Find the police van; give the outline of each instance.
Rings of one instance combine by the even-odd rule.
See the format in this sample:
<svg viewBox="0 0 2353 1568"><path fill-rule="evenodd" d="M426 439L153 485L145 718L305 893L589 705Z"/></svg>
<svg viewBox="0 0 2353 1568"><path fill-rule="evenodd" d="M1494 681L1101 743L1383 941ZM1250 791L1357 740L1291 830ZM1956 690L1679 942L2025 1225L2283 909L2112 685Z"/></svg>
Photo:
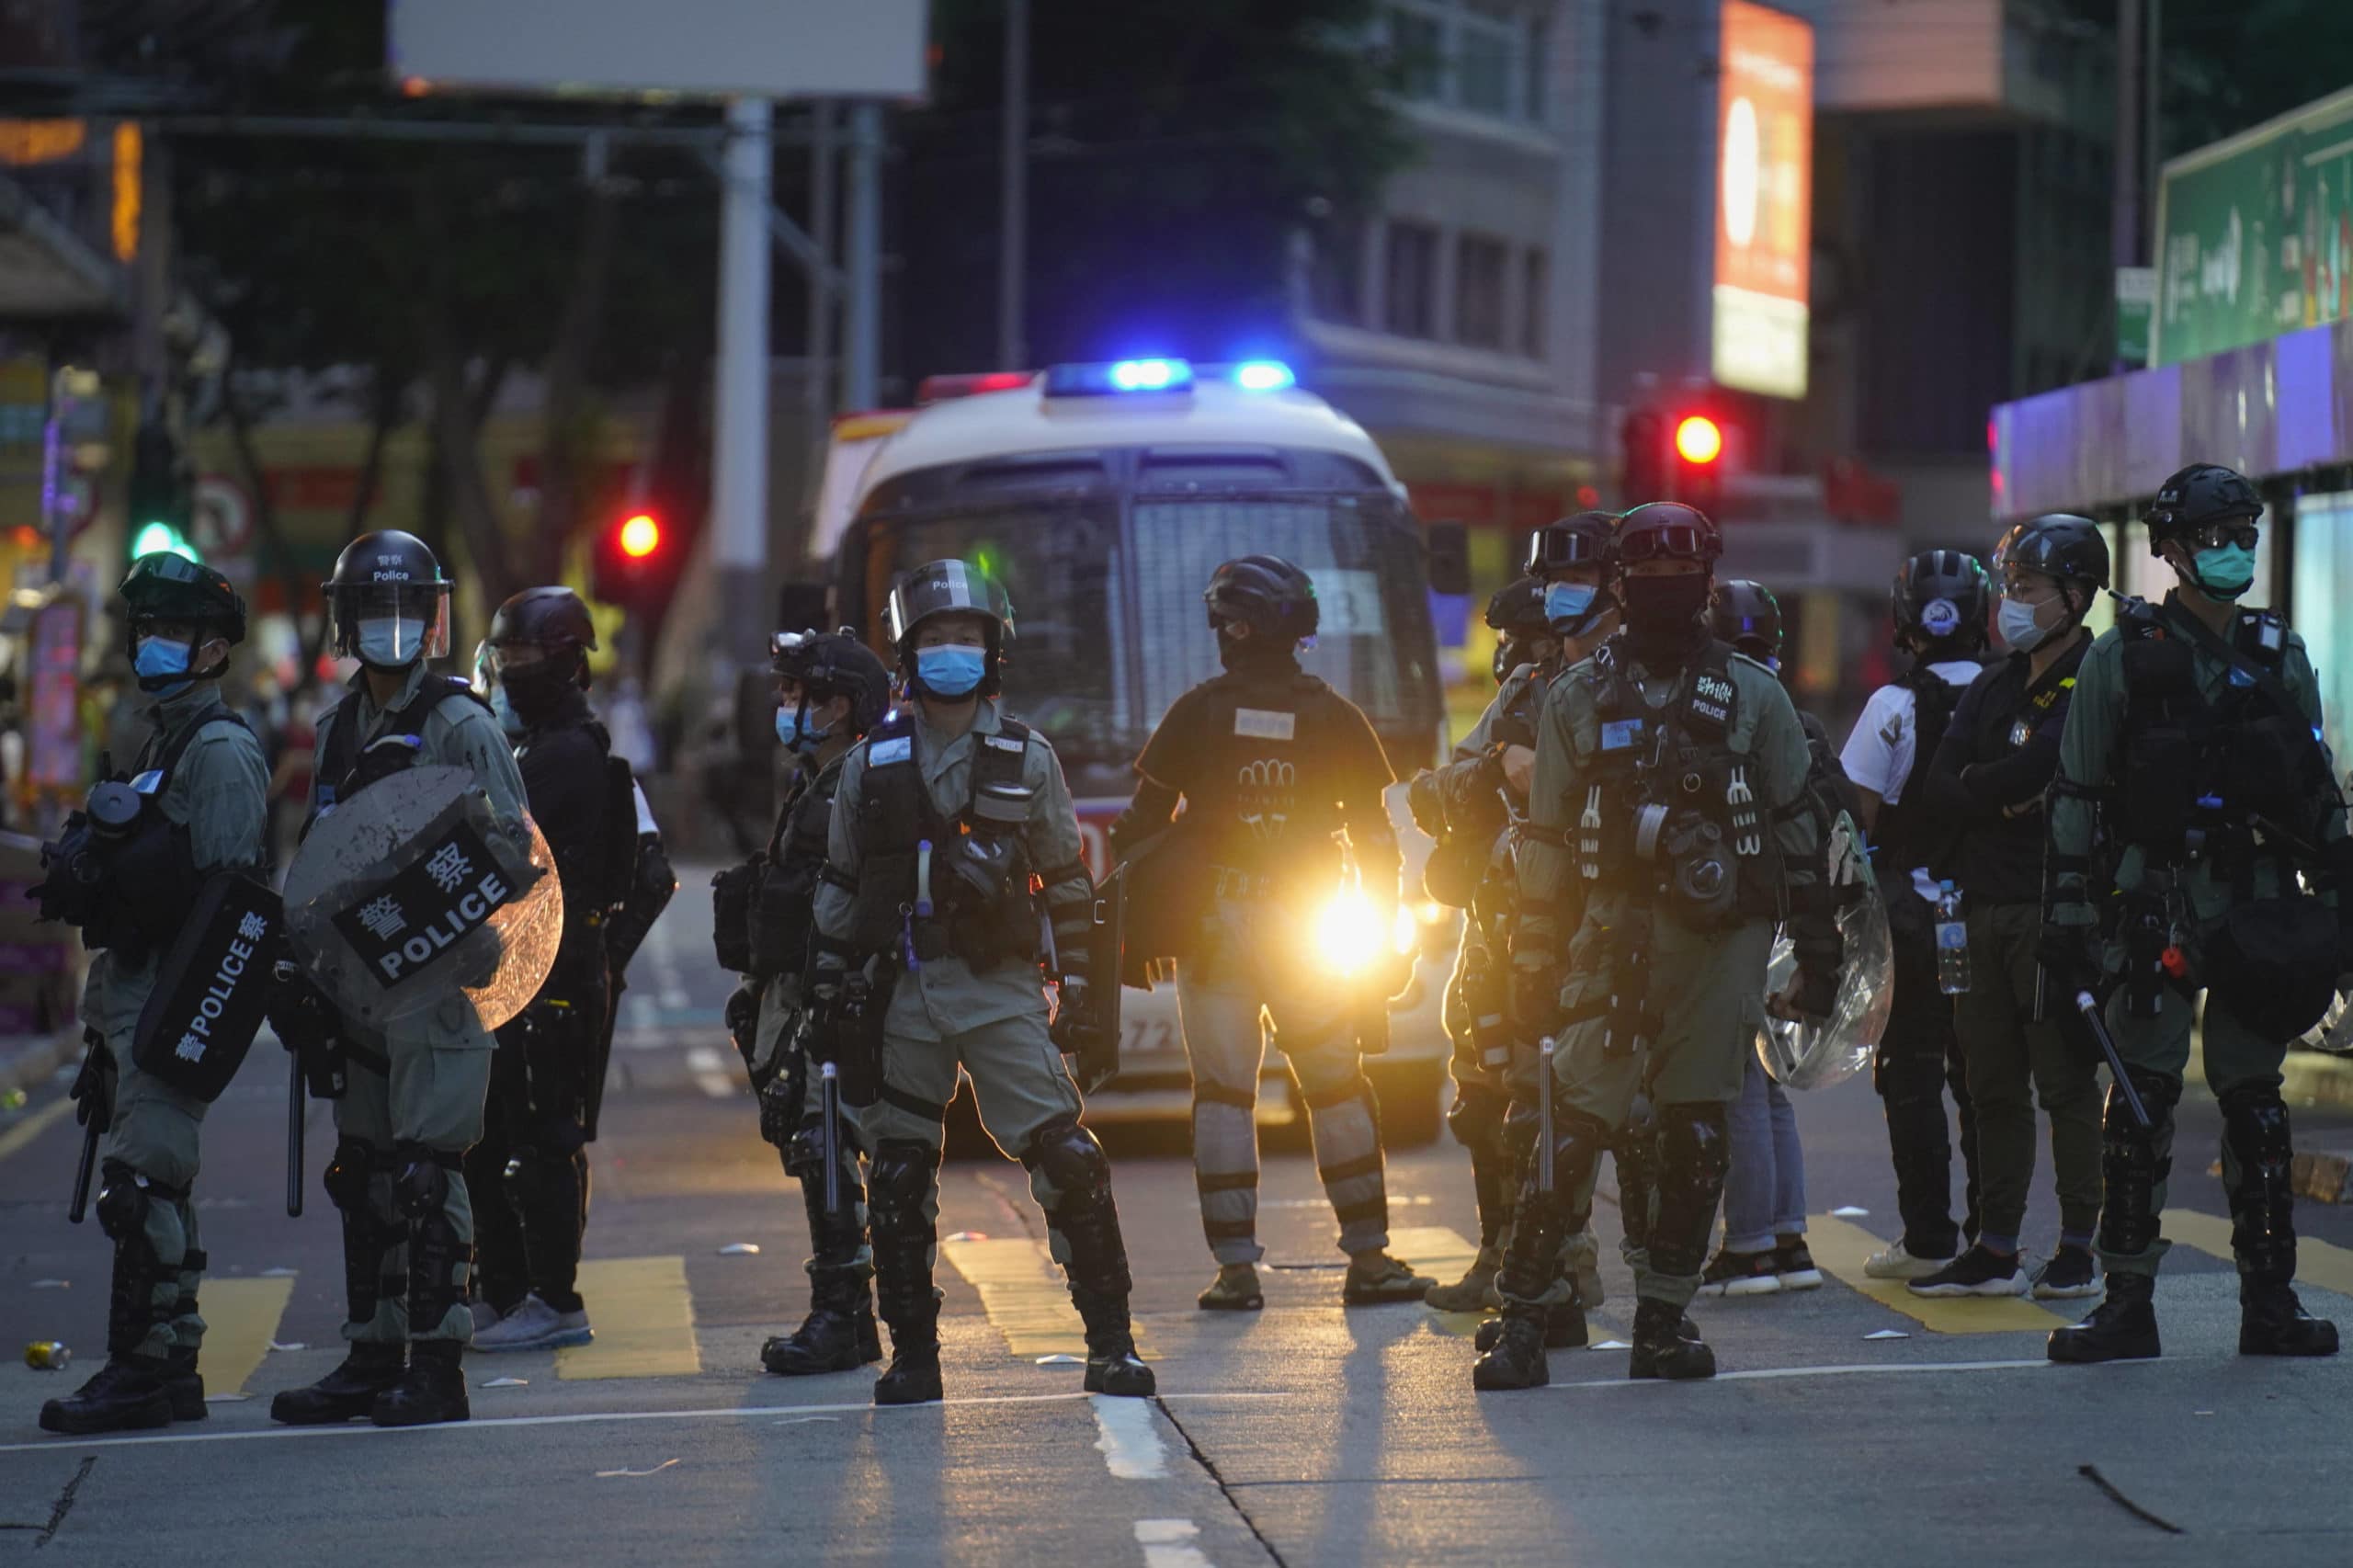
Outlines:
<svg viewBox="0 0 2353 1568"><path fill-rule="evenodd" d="M1322 629L1302 663L1367 712L1401 777L1434 761L1445 744L1444 718L1423 533L1381 452L1358 425L1297 386L1290 369L1270 360L1216 366L1150 358L926 381L915 410L849 415L838 424L812 529L811 553L831 580L835 613L880 645L882 604L897 575L926 561L955 556L983 565L1007 587L1017 624L1005 686L1006 708L1051 740L1076 799L1090 866L1099 877L1109 868L1106 830L1133 792L1132 763L1174 699L1220 668L1200 595L1215 565L1245 552L1277 553L1306 568L1316 585ZM1409 824L1401 783L1390 794L1406 858L1406 901L1385 932L1358 891L1336 884L1311 947L1320 961L1358 973L1379 943L1419 954L1414 983L1392 1006L1390 1051L1368 1059L1392 1144L1435 1136L1447 1045L1439 1009L1458 926L1454 913L1420 898L1420 864L1428 845ZM1173 985L1125 992L1120 1074L1089 1103L1101 1118L1186 1116L1189 1080ZM1284 1116L1285 1096L1267 1096L1268 1115Z"/></svg>

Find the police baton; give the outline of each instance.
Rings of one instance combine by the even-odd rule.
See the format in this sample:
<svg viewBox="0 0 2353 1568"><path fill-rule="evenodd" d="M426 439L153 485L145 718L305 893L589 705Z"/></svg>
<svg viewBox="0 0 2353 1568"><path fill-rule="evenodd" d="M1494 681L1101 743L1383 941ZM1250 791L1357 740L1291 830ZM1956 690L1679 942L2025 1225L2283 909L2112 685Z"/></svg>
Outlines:
<svg viewBox="0 0 2353 1568"><path fill-rule="evenodd" d="M1552 1195L1554 1186L1554 1148L1552 1092L1556 1039L1547 1035L1540 1040L1538 1126L1539 1144L1537 1159L1538 1178L1540 1190Z"/></svg>
<svg viewBox="0 0 2353 1568"><path fill-rule="evenodd" d="M824 1209L828 1217L837 1216L841 1207L840 1176L840 1091L836 1064L830 1061L821 1063L819 1085L821 1140L821 1154L824 1164Z"/></svg>
<svg viewBox="0 0 2353 1568"><path fill-rule="evenodd" d="M103 1119L94 1111L85 1130L85 1135L68 1212L69 1221L79 1225L85 1216L89 1192L98 1155Z"/></svg>
<svg viewBox="0 0 2353 1568"><path fill-rule="evenodd" d="M306 1101L306 1085L301 1053L297 1051L289 1050L290 1072L288 1107L286 1213L290 1218L300 1218L303 1210L302 1172L304 1152Z"/></svg>
<svg viewBox="0 0 2353 1568"><path fill-rule="evenodd" d="M108 1049L96 1030L85 1030L88 1052L82 1071L89 1085L85 1102L81 1108L85 1114L85 1133L68 1210L69 1222L80 1224L85 1217L90 1188L98 1159L101 1138L112 1122L112 1096L106 1085L106 1075L97 1053Z"/></svg>
<svg viewBox="0 0 2353 1568"><path fill-rule="evenodd" d="M2106 1058L2113 1078L2138 1126L2146 1130L2153 1125L2148 1113L2131 1080L2117 1047L2101 1016L2098 1003L2088 990L2077 992L2075 1007L2085 1020Z"/></svg>

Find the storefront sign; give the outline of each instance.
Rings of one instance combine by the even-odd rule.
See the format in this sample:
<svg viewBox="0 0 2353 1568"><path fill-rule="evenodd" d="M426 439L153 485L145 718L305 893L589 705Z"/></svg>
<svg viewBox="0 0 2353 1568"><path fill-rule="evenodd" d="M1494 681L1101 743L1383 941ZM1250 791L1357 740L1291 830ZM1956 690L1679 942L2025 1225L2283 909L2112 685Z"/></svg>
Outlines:
<svg viewBox="0 0 2353 1568"><path fill-rule="evenodd" d="M1776 396L1802 399L1807 388L1813 39L1810 23L1745 0L1723 0L1722 14L1718 179L1711 362L1714 380L1721 385Z"/></svg>

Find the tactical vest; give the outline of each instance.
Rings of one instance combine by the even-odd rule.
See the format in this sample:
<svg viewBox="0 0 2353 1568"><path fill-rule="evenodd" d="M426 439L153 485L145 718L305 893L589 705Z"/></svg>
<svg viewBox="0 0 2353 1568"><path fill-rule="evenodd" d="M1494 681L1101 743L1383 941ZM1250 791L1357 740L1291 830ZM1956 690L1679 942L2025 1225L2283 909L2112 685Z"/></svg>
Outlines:
<svg viewBox="0 0 2353 1568"><path fill-rule="evenodd" d="M1753 757L1729 741L1738 721L1738 688L1731 675L1732 649L1713 641L1688 666L1665 704L1654 709L1622 666L1620 650L1606 643L1584 676L1593 694L1598 733L1582 801L1575 801L1574 858L1586 882L1623 892L1637 907L1659 907L1688 928L1708 932L1781 914L1781 877Z"/></svg>
<svg viewBox="0 0 2353 1568"><path fill-rule="evenodd" d="M1205 683L1197 735L1202 749L1198 790L1188 790L1187 817L1199 812L1199 843L1209 862L1274 890L1305 885L1326 886L1340 867L1338 794L1324 774L1331 755L1322 747L1332 706L1343 700L1322 680L1302 671L1228 673Z"/></svg>
<svg viewBox="0 0 2353 1568"><path fill-rule="evenodd" d="M191 835L187 824L172 822L161 804L180 761L199 733L218 723L233 723L251 733L251 727L239 714L223 710L188 726L166 741L159 730L142 746L131 782L142 800L138 828L106 858L106 884L96 915L83 926L88 947L110 946L132 962L175 938L204 881L194 861Z"/></svg>
<svg viewBox="0 0 2353 1568"><path fill-rule="evenodd" d="M2289 640L2284 619L2274 609L2240 609L2227 639L2204 636L2185 609L2127 600L2117 615L2127 708L2110 767L2115 804L2111 831L2119 843L2138 846L2154 866L2174 866L2213 858L2226 875L2245 878L2255 856L2255 833L2266 828L2264 852L2287 861L2290 837L2318 845L2325 812L2339 802L2325 751L2279 678ZM2210 701L2198 686L2196 653L2228 655L2228 685L2219 699Z"/></svg>
<svg viewBox="0 0 2353 1568"><path fill-rule="evenodd" d="M1895 801L1882 804L1873 835L1874 863L1890 903L1911 886L1910 871L1937 858L1950 835L1954 824L1934 823L1925 805L1927 790L1912 786L1925 778L1938 743L1948 729L1963 690L1936 672L1926 659L1920 659L1895 683L1913 693L1914 751L1910 772Z"/></svg>
<svg viewBox="0 0 2353 1568"><path fill-rule="evenodd" d="M748 909L751 972L767 975L795 973L803 969L813 926L813 901L826 858L832 805L841 773L841 758L836 758L813 775L801 778L787 801L767 847L767 864Z"/></svg>
<svg viewBox="0 0 2353 1568"><path fill-rule="evenodd" d="M376 736L361 749L357 693L347 694L322 719L327 730L312 811L303 832L322 812L375 782L415 766L421 757L424 722L445 702L461 696L489 708L461 677L427 675L408 702L380 716Z"/></svg>
<svg viewBox="0 0 2353 1568"><path fill-rule="evenodd" d="M1008 717L993 734L974 731L966 801L951 817L938 812L925 779L918 722L903 710L888 716L867 736L858 808L864 864L854 881L850 946L859 952L890 952L909 968L952 954L978 972L1008 961L1037 963L1042 952L1036 867L1026 830L1037 791L1025 784L1025 763L1032 732ZM1074 874L1072 868L1053 868L1048 881ZM846 881L829 867L824 874Z"/></svg>

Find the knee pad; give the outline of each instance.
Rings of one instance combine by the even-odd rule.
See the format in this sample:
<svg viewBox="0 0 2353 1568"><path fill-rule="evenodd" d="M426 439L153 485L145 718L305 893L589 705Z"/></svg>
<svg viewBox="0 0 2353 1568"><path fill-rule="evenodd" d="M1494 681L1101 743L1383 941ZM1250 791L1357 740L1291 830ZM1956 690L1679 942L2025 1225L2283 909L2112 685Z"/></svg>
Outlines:
<svg viewBox="0 0 2353 1568"><path fill-rule="evenodd" d="M449 1194L449 1171L457 1166L460 1157L412 1142L400 1144L394 1151L393 1195L397 1208L404 1216L414 1221L442 1211Z"/></svg>
<svg viewBox="0 0 2353 1568"><path fill-rule="evenodd" d="M101 1184L95 1206L103 1233L119 1242L143 1236L150 1199L146 1184L128 1164L109 1159L102 1165Z"/></svg>
<svg viewBox="0 0 2353 1568"><path fill-rule="evenodd" d="M1658 1148L1662 1179L1720 1189L1729 1172L1729 1145L1726 1106L1711 1101L1661 1107L1658 1113Z"/></svg>
<svg viewBox="0 0 2353 1568"><path fill-rule="evenodd" d="M1056 1117L1040 1128L1033 1135L1022 1163L1042 1173L1050 1183L1067 1199L1096 1192L1108 1187L1110 1176L1108 1162L1096 1136L1074 1116Z"/></svg>
<svg viewBox="0 0 2353 1568"><path fill-rule="evenodd" d="M2136 1066L2127 1066L2127 1075L2151 1120L2151 1133L2170 1127L2173 1112L2184 1090L2180 1078ZM2103 1124L2111 1128L2120 1127L2138 1134L2139 1130L2120 1086L2111 1083Z"/></svg>
<svg viewBox="0 0 2353 1568"><path fill-rule="evenodd" d="M1459 1143L1475 1153L1494 1147L1504 1125L1507 1107L1504 1095L1484 1083L1470 1082L1458 1085L1453 1103L1447 1114L1447 1126Z"/></svg>
<svg viewBox="0 0 2353 1568"><path fill-rule="evenodd" d="M365 1211L368 1204L369 1186L378 1159L373 1147L358 1140L347 1137L339 1140L323 1178L323 1186L333 1205L347 1215Z"/></svg>
<svg viewBox="0 0 2353 1568"><path fill-rule="evenodd" d="M869 1210L878 1228L916 1224L940 1159L940 1151L923 1142L905 1140L883 1140L879 1142L869 1178Z"/></svg>
<svg viewBox="0 0 2353 1568"><path fill-rule="evenodd" d="M568 1161L574 1153L585 1146L586 1142L585 1129L579 1120L568 1115L551 1113L541 1116L533 1131L536 1146L553 1157Z"/></svg>
<svg viewBox="0 0 2353 1568"><path fill-rule="evenodd" d="M2234 1147L2242 1166L2276 1168L2283 1176L2293 1156L2289 1112L2276 1086L2264 1085L2236 1086L2219 1096L2224 1121L2223 1142Z"/></svg>

